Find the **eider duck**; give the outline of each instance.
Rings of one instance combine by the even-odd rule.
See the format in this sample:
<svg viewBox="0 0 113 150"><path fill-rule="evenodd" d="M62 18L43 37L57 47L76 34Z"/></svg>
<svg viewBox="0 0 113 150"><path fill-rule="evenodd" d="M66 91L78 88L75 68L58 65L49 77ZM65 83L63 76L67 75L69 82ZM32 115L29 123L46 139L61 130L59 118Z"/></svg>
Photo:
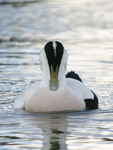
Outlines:
<svg viewBox="0 0 113 150"><path fill-rule="evenodd" d="M71 111L79 111L91 109L97 109L98 107L98 99L94 92L87 88L83 83L79 76L74 72L73 71L69 72L65 75L68 56L67 51L66 51L61 43L57 41L49 41L45 46L40 53L39 60L40 58L40 65L42 72L42 78L40 82L41 83L37 82L32 84L26 89L21 94L14 103L13 106L15 108L25 108L26 111L33 112L46 112Z"/></svg>

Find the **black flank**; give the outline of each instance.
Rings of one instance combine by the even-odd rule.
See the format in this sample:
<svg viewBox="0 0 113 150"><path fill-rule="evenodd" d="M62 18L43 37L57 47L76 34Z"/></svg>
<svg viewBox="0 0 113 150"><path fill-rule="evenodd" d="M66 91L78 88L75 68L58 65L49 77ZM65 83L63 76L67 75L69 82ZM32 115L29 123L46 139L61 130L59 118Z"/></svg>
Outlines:
<svg viewBox="0 0 113 150"><path fill-rule="evenodd" d="M96 95L93 91L91 91L94 95L94 99L86 99L84 100L86 105L86 110L97 109L98 109L98 99ZM77 80L81 82L82 82L82 81L78 74L77 75L74 71L70 71L72 72L68 72L66 75L66 78L72 78Z"/></svg>
<svg viewBox="0 0 113 150"><path fill-rule="evenodd" d="M98 109L98 99L95 93L91 90L91 91L94 95L94 99L86 99L84 100L86 105L86 110L97 109Z"/></svg>

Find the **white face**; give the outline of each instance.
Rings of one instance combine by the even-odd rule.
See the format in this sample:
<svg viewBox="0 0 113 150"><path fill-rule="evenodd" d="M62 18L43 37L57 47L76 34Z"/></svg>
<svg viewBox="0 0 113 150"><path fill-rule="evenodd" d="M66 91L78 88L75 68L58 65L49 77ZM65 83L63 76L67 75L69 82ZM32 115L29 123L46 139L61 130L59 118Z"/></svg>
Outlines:
<svg viewBox="0 0 113 150"><path fill-rule="evenodd" d="M67 65L68 55L66 50L65 49L63 55L59 69L59 73L58 77L59 81L61 77L62 79L62 76L65 76L66 69Z"/></svg>
<svg viewBox="0 0 113 150"><path fill-rule="evenodd" d="M46 57L45 50L43 48L40 53L39 59L40 63L40 67L44 74L46 74L46 75L49 81L50 79L50 72L48 62Z"/></svg>

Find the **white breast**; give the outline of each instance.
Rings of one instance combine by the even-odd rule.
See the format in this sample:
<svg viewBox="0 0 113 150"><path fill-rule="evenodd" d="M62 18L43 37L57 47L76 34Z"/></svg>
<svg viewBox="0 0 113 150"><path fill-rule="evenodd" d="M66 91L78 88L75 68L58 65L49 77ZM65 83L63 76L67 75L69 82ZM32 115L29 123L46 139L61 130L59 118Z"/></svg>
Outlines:
<svg viewBox="0 0 113 150"><path fill-rule="evenodd" d="M73 110L77 111L80 110L84 110L85 108L85 104L83 100L75 93L74 94L72 93L65 87L60 88L56 91L55 92L43 87L39 87L39 89L37 89L33 95L26 104L25 106L25 110L33 112L43 112L60 111Z"/></svg>

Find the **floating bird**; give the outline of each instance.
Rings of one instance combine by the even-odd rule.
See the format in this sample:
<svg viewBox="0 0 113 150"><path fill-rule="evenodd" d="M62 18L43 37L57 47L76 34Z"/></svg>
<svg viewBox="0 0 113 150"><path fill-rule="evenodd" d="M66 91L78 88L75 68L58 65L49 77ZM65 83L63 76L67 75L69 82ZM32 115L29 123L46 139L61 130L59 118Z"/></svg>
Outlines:
<svg viewBox="0 0 113 150"><path fill-rule="evenodd" d="M61 43L57 41L49 41L45 46L40 53L40 58L39 56L40 61L40 65L42 72L42 78L40 83L38 82L34 83L22 92L22 93L17 99L14 103L13 107L16 108L25 108L26 111L33 112L42 112L71 111L78 111L90 109L97 109L98 107L98 99L94 92L87 88L83 83L79 76L74 72L73 71L69 72L65 75L68 56L67 51L66 51Z"/></svg>

